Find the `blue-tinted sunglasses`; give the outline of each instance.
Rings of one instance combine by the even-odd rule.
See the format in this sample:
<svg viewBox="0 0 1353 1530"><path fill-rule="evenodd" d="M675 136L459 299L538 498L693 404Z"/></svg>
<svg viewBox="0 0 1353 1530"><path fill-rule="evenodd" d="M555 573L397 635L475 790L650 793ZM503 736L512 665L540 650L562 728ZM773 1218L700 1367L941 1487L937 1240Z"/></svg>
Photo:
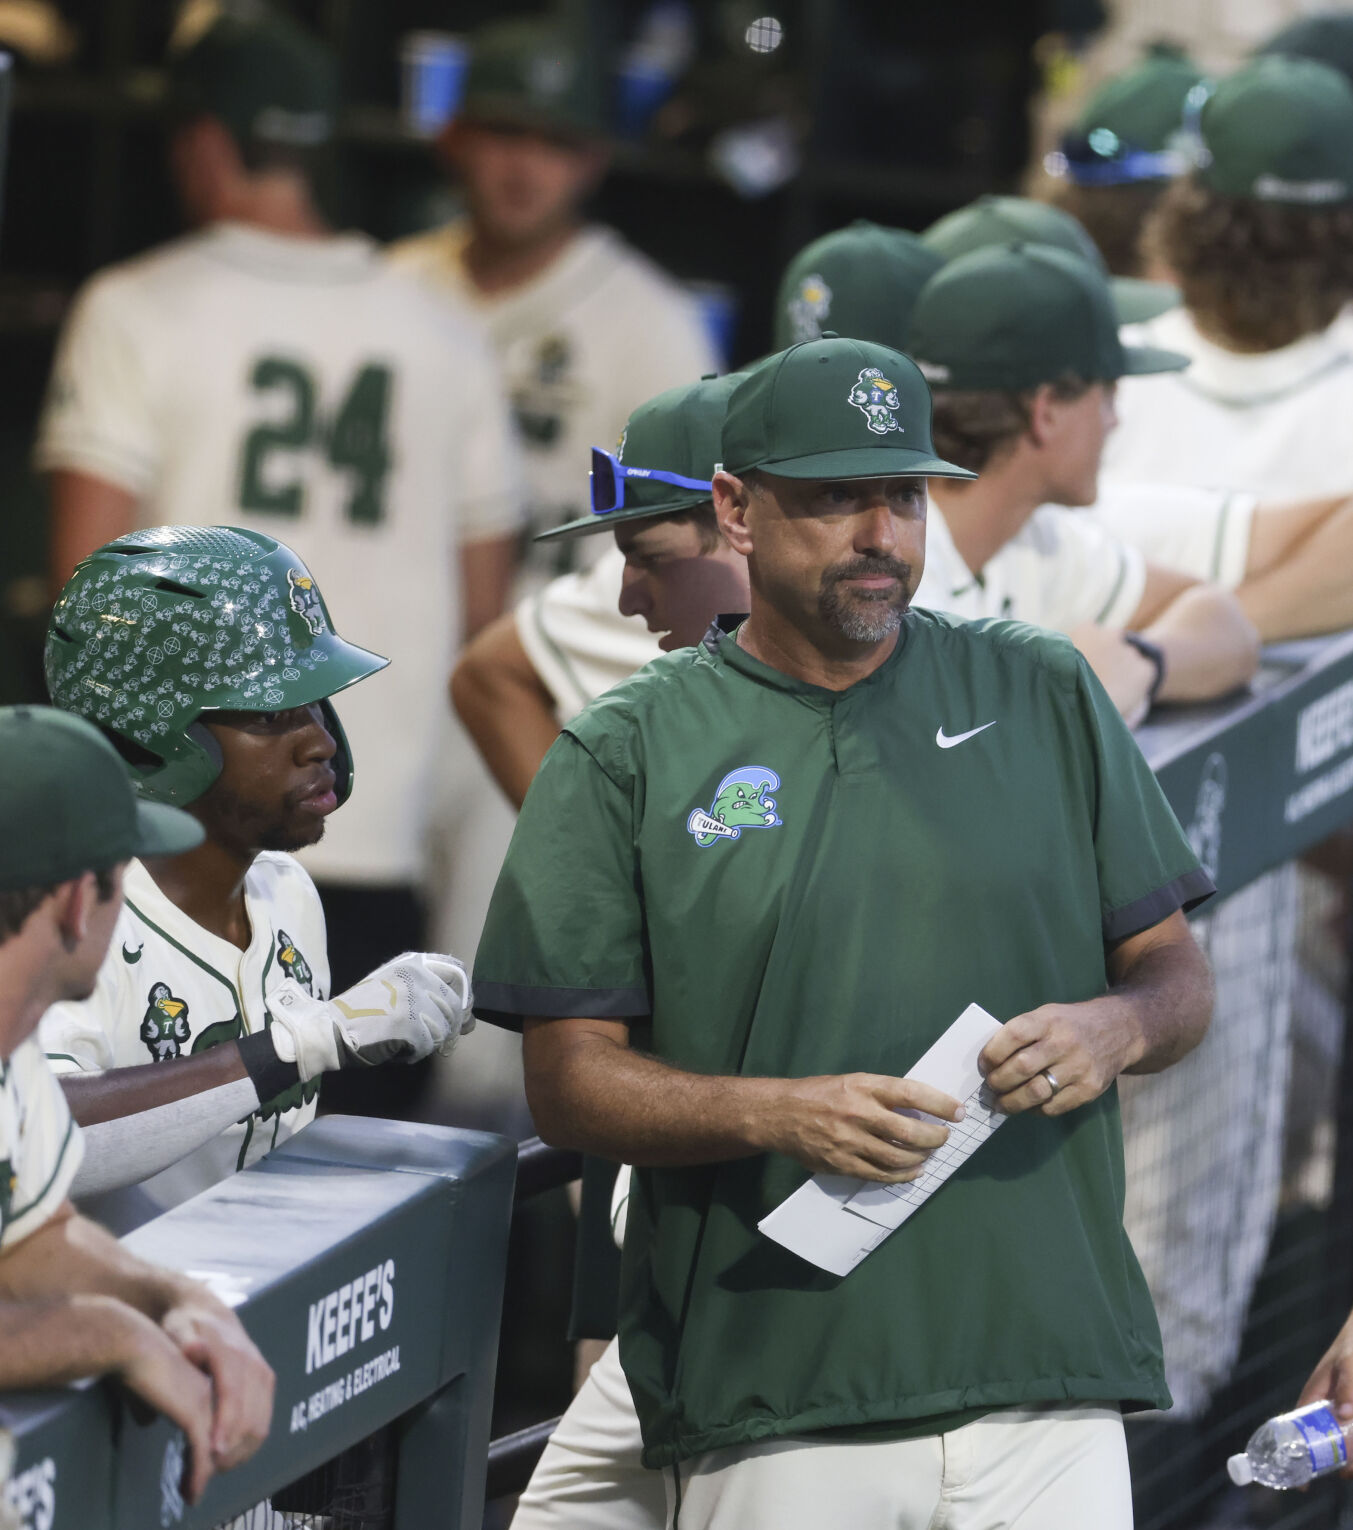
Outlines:
<svg viewBox="0 0 1353 1530"><path fill-rule="evenodd" d="M655 481L690 490L703 490L707 495L713 493L711 480L692 478L661 470L626 466L611 454L594 447L591 454L590 490L592 514L598 515L609 514L624 507L626 480Z"/></svg>

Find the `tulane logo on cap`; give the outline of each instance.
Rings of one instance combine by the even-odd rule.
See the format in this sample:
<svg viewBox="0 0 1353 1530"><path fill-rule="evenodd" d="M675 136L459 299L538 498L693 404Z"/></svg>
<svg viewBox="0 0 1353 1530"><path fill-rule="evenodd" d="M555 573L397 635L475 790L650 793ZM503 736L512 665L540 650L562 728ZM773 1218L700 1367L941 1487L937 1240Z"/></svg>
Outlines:
<svg viewBox="0 0 1353 1530"><path fill-rule="evenodd" d="M317 636L324 630L324 614L312 576L292 567L287 574L290 590L290 605L292 610L305 621L312 635Z"/></svg>
<svg viewBox="0 0 1353 1530"><path fill-rule="evenodd" d="M820 274L809 274L802 279L797 295L788 303L788 315L795 338L800 341L812 341L821 337L821 324L828 316L833 296L832 290Z"/></svg>
<svg viewBox="0 0 1353 1530"><path fill-rule="evenodd" d="M848 401L865 415L869 430L877 434L885 434L894 431L902 432L903 428L894 412L901 404L895 385L877 368L867 367L862 369L848 396Z"/></svg>
<svg viewBox="0 0 1353 1530"><path fill-rule="evenodd" d="M690 813L686 827L700 847L707 848L720 839L739 840L743 828L765 828L781 826L783 821L775 811L775 800L766 794L780 786L780 779L777 773L767 768L752 765L738 768L726 775L721 782L708 812L697 808Z"/></svg>

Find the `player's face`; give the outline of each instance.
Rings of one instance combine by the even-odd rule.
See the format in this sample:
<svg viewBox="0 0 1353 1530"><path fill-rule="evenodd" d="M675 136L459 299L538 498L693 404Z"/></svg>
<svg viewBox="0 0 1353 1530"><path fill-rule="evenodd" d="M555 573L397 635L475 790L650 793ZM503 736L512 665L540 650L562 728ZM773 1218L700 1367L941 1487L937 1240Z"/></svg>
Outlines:
<svg viewBox="0 0 1353 1530"><path fill-rule="evenodd" d="M811 635L829 652L846 645L877 644L896 632L923 571L927 498L925 480L916 477L858 480L809 481L764 474L760 485L745 484L725 474L715 478L721 521L730 532L726 502L732 485L739 485L746 496L741 514L742 530L729 538L747 551L752 590L797 629Z"/></svg>
<svg viewBox="0 0 1353 1530"><path fill-rule="evenodd" d="M466 124L457 126L448 142L448 152L463 181L472 221L481 232L502 246L529 246L551 237L572 222L583 199L590 193L604 166L604 155L595 148L557 141L532 132Z"/></svg>
<svg viewBox="0 0 1353 1530"><path fill-rule="evenodd" d="M746 611L748 603L747 562L721 538L712 550L703 545L699 527L688 521L657 520L616 527L615 538L626 559L618 610L625 616L642 616L651 632L663 633L659 646L666 651L697 644L714 618L721 613Z"/></svg>
<svg viewBox="0 0 1353 1530"><path fill-rule="evenodd" d="M237 854L248 857L262 850L296 850L317 842L323 835L326 816L337 807L333 761L337 745L325 725L319 703L280 712L218 712L206 724L222 750L222 770L214 784L189 808L204 824L209 840Z"/></svg>
<svg viewBox="0 0 1353 1530"><path fill-rule="evenodd" d="M1117 424L1114 383L1096 382L1076 400L1059 403L1058 433L1053 464L1053 479L1048 499L1055 503L1068 506L1091 505L1098 497L1098 478L1103 450L1109 433Z"/></svg>
<svg viewBox="0 0 1353 1530"><path fill-rule="evenodd" d="M91 997L118 918L123 906L122 880L125 862L109 870L108 879L112 884L112 893L106 898L100 897L95 876L89 872L82 878L81 895L83 911L82 933L68 948L69 963L63 973L63 999L78 1002Z"/></svg>

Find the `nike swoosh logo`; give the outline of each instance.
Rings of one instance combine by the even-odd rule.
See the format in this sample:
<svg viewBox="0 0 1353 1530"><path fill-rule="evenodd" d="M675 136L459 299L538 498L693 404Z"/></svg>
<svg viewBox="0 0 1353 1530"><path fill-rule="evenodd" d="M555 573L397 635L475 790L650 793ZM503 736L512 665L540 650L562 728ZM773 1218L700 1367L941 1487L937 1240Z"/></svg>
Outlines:
<svg viewBox="0 0 1353 1530"><path fill-rule="evenodd" d="M996 720L955 736L946 736L942 726L937 731L935 742L942 749L949 749L956 746L996 725Z"/></svg>
<svg viewBox="0 0 1353 1530"><path fill-rule="evenodd" d="M134 964L140 960L142 953L143 947L139 946L133 950L124 942L122 948L122 953L124 960L129 964Z"/></svg>

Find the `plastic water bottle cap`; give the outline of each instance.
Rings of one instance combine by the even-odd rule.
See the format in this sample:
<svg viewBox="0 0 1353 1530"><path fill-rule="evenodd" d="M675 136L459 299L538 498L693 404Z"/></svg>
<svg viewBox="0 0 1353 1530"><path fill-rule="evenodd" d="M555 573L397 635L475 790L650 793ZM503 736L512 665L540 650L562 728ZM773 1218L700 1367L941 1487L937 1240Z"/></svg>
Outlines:
<svg viewBox="0 0 1353 1530"><path fill-rule="evenodd" d="M1227 1462L1227 1471L1233 1483L1243 1486L1253 1482L1253 1470L1248 1456L1245 1452L1230 1456Z"/></svg>

